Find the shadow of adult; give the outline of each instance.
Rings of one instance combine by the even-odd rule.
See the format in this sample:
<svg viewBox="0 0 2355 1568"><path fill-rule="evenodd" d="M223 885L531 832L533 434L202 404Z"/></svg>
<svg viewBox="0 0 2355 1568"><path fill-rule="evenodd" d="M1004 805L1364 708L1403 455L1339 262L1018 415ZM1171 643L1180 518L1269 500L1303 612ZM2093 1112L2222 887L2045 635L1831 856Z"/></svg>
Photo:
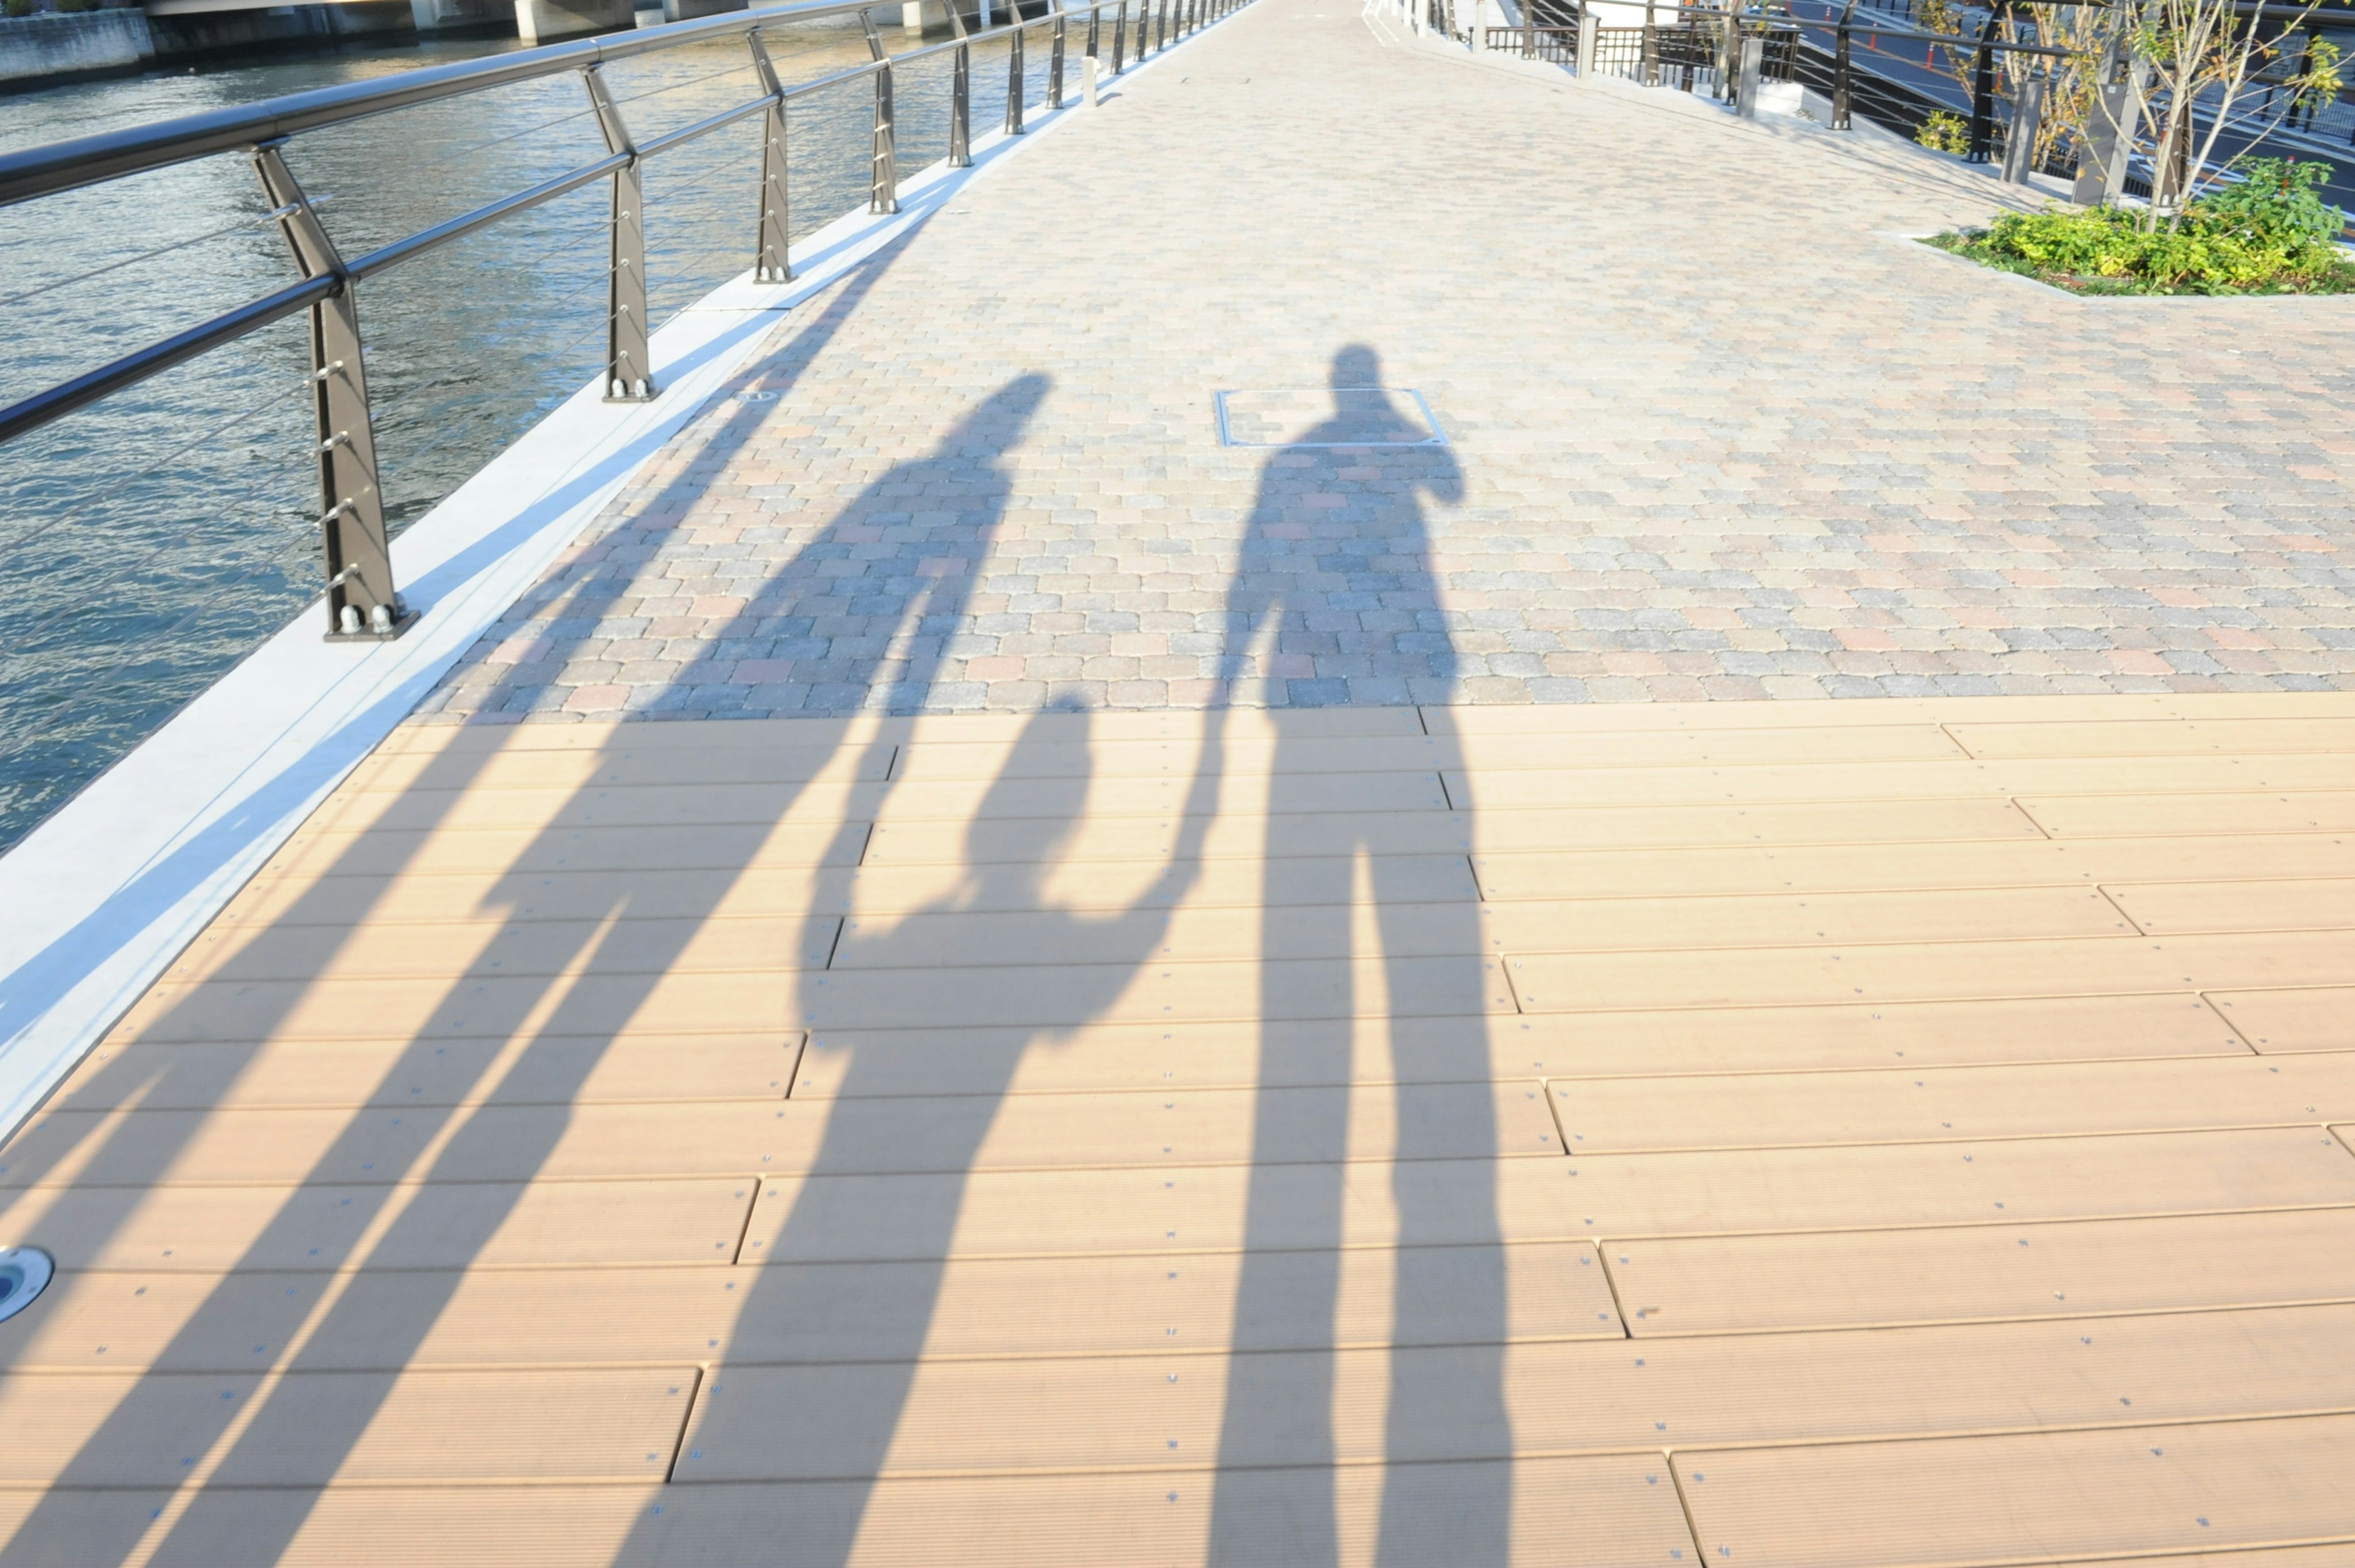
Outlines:
<svg viewBox="0 0 2355 1568"><path fill-rule="evenodd" d="M373 1109L356 1111L303 1182L341 1184L365 1214L385 1215L366 1254L321 1258L320 1268L357 1267L342 1295L323 1308L319 1289L251 1290L250 1275L295 1249L299 1204L279 1214L156 1359L159 1366L202 1364L231 1339L257 1342L290 1373L402 1367L412 1360L454 1296L466 1268L502 1227L567 1130L582 1087L608 1051L816 775L828 771L821 759L774 793L762 819L702 826L697 864L706 876L701 907L666 906L661 922L638 922L625 883L603 903L568 910L577 945L494 988L473 972L452 984L432 1020L402 1046L371 1104L389 1102L381 1085L412 1082L454 1044L474 1051L480 1075L462 1104L402 1108L390 1142ZM275 1562L302 1526L308 1507L254 1510L236 1478L282 1473L295 1454L305 1475L331 1477L378 1415L393 1377L346 1378L336 1401L287 1398L284 1384L206 1409L210 1430L195 1429L172 1372L144 1376L62 1467L55 1486L0 1552L0 1564L66 1562L100 1568L147 1552L163 1560ZM754 612L785 624L852 617L866 629L857 654L825 669L835 710L912 713L927 705L953 628L962 621L974 572L927 573L925 560L986 555L1011 495L1006 455L1017 448L1050 383L1031 374L1012 380L977 405L927 455L887 470L760 584ZM71 1499L73 1489L119 1485L125 1467L145 1464L157 1430L171 1429L189 1455L210 1455L221 1486L201 1486L176 1518L155 1522L144 1507L95 1515ZM541 900L541 873L578 859L579 824L595 817L593 781L559 805L482 901L485 912L508 912L485 952L526 928L521 913ZM861 834L888 786L871 749L844 815L844 835ZM472 1182L467 1203L393 1205L391 1181ZM582 609L627 592L641 571L661 571L659 556L643 568L622 565L574 591ZM441 1260L433 1270L400 1269L398 1290L371 1290L368 1258ZM628 725L611 742L618 750L658 740L659 729ZM437 1026L453 1010L465 1014L464 1040ZM657 495L643 510L658 517L683 496Z"/></svg>
<svg viewBox="0 0 2355 1568"><path fill-rule="evenodd" d="M1506 1302L1493 1248L1500 1238L1492 1167L1486 1160L1436 1157L1496 1147L1494 1104L1472 1086L1491 1078L1481 936L1476 902L1430 902L1427 890L1404 886L1376 813L1332 806L1329 734L1292 710L1349 701L1346 669L1391 700L1444 700L1458 665L1431 573L1424 498L1459 500L1463 480L1451 453L1382 381L1375 352L1354 345L1333 358L1331 415L1272 455L1263 471L1226 605L1221 680L1230 700L1264 699L1276 731L1263 874L1261 1083L1234 1341L1326 1348L1234 1358L1224 1408L1210 1532L1211 1563L1337 1564L1334 1407L1344 1171L1360 1031L1387 1026L1397 1086L1393 1346L1458 1346L1444 1358L1393 1354L1382 1445L1390 1460L1374 1551L1378 1563L1428 1563L1439 1551L1458 1568L1499 1568L1509 1559L1510 1471L1503 1463L1401 1467L1446 1432L1457 1456L1500 1461L1512 1451L1502 1388ZM1297 1232L1302 1207L1330 1218L1332 1247L1314 1267L1270 1250ZM1370 885L1380 952L1352 951L1359 877ZM1365 1018L1361 960L1380 964L1391 1017ZM1287 843L1306 813L1316 813L1316 855L1302 856Z"/></svg>

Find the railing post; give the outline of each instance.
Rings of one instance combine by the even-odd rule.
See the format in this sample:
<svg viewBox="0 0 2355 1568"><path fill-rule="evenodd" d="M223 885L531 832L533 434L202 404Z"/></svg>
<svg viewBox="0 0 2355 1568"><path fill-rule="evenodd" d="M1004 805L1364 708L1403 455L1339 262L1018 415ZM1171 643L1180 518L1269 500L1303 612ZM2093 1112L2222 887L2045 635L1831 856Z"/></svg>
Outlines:
<svg viewBox="0 0 2355 1568"><path fill-rule="evenodd" d="M1850 0L1837 27L1831 128L1841 131L1851 130L1851 96L1852 76L1850 21L1857 0Z"/></svg>
<svg viewBox="0 0 2355 1568"><path fill-rule="evenodd" d="M1088 31L1084 52L1086 58L1100 59L1101 14L1102 6L1101 0L1090 6Z"/></svg>
<svg viewBox="0 0 2355 1568"><path fill-rule="evenodd" d="M890 59L869 10L862 9L859 14L872 59L879 63L876 78L870 187L870 213L890 214L899 211L896 192L896 144L892 75Z"/></svg>
<svg viewBox="0 0 2355 1568"><path fill-rule="evenodd" d="M2181 207L2188 197L2189 153L2192 129L2191 117L2187 113L2179 117L2157 151L2153 168L2151 206L2160 213L2169 213Z"/></svg>
<svg viewBox="0 0 2355 1568"><path fill-rule="evenodd" d="M1050 110L1060 110L1063 105L1067 23L1060 0L1048 0L1055 14L1051 39L1048 90Z"/></svg>
<svg viewBox="0 0 2355 1568"><path fill-rule="evenodd" d="M950 138L947 162L951 167L971 167L970 143L970 110L971 91L970 48L957 0L947 0L946 9L957 40L953 55Z"/></svg>
<svg viewBox="0 0 2355 1568"><path fill-rule="evenodd" d="M762 164L754 277L755 283L783 283L794 278L789 258L788 184L786 109L783 88L757 28L746 35L757 76L770 102L764 116Z"/></svg>
<svg viewBox="0 0 2355 1568"><path fill-rule="evenodd" d="M2072 196L2073 202L2086 206L2115 204L2122 193L2132 139L2125 133L2130 108L2131 83L2122 40L2113 39L2105 49L2094 83L2094 109L2086 145L2082 149Z"/></svg>
<svg viewBox="0 0 2355 1568"><path fill-rule="evenodd" d="M1004 128L1007 135L1024 134L1026 69L1024 44L1025 29L1019 8L1019 0L1009 0L1008 9L1013 19L1010 25L1008 78Z"/></svg>
<svg viewBox="0 0 2355 1568"><path fill-rule="evenodd" d="M1733 104L1739 117L1755 118L1766 40L1764 37L1743 36L1739 42L1739 60Z"/></svg>
<svg viewBox="0 0 2355 1568"><path fill-rule="evenodd" d="M1599 43L1600 18L1590 7L1582 5L1578 16L1575 65L1576 74L1583 80L1593 77Z"/></svg>
<svg viewBox="0 0 2355 1568"><path fill-rule="evenodd" d="M2019 82L2009 127L2001 178L2007 184L2028 185L2036 170L2034 149L2040 130L2042 101L2046 82L2041 75L2029 75Z"/></svg>
<svg viewBox="0 0 2355 1568"><path fill-rule="evenodd" d="M254 153L255 166L270 203L282 213L280 228L305 278L333 276L342 280L338 292L311 307L311 376L321 502L318 521L326 571L330 640L388 640L400 635L417 617L401 604L392 575L357 319L355 286L331 240L280 155L282 140L264 143Z"/></svg>
<svg viewBox="0 0 2355 1568"><path fill-rule="evenodd" d="M1660 65L1657 27L1653 19L1652 7L1647 5L1646 20L1643 26L1640 43L1639 79L1646 88L1659 85Z"/></svg>
<svg viewBox="0 0 2355 1568"><path fill-rule="evenodd" d="M1119 0L1115 16L1112 74L1117 76L1124 70L1128 17L1129 0Z"/></svg>
<svg viewBox="0 0 2355 1568"><path fill-rule="evenodd" d="M582 72L593 110L610 153L629 155L629 163L613 174L610 256L608 354L604 376L607 401L646 401L656 396L649 347L643 209L643 171L633 143L597 66L591 63Z"/></svg>
<svg viewBox="0 0 2355 1568"><path fill-rule="evenodd" d="M1975 61L1968 147L1966 162L1982 165L1991 161L1992 151L1995 73L1993 44L1996 32L2006 14L2006 6L1999 1L1983 24Z"/></svg>

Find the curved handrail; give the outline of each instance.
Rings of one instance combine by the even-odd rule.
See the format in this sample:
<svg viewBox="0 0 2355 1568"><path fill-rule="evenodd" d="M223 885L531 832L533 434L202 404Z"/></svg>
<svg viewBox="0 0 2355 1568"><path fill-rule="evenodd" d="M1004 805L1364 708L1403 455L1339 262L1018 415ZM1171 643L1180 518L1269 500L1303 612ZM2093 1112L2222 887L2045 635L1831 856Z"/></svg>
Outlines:
<svg viewBox="0 0 2355 1568"><path fill-rule="evenodd" d="M59 142L0 155L0 208L393 111L777 26L873 10L877 0L803 0L789 4L530 48L492 58L417 69L374 80L336 85ZM1049 13L892 58L898 61L1050 22ZM826 80L871 73L875 66L861 66ZM825 83L815 82L787 90L787 96Z"/></svg>

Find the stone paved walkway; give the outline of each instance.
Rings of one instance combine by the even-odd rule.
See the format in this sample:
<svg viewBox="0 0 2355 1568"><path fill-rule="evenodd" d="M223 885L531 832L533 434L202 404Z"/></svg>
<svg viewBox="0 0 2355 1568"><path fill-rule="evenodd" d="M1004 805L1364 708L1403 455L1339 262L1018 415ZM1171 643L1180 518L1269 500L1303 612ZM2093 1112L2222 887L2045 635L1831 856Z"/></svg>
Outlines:
<svg viewBox="0 0 2355 1568"><path fill-rule="evenodd" d="M2350 309L2344 301L2078 301L1965 265L1898 238L1987 216L2002 198L1993 181L1923 154L1798 124L1745 125L1675 94L1530 76L1380 42L1342 0L1263 0L980 182L911 239L796 315L749 380L778 400L726 402L698 422L425 706L445 719L557 718L1101 706L1559 701L2355 688ZM1422 392L1453 448L1270 452L1218 445L1214 391L1319 389L1337 375Z"/></svg>

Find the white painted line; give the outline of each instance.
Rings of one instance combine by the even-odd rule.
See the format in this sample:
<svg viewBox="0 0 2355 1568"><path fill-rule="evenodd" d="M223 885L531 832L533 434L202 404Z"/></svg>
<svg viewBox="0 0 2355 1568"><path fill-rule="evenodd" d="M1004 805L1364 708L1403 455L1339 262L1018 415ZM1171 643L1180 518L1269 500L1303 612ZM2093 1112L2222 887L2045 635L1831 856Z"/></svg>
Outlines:
<svg viewBox="0 0 2355 1568"><path fill-rule="evenodd" d="M393 545L395 571L404 600L422 616L403 638L388 644L324 643L325 612L309 609L0 859L0 1130L12 1132L336 785L432 688L444 672L594 519L604 505L751 360L790 310L922 225L974 180L1083 111L1076 103L1038 113L1026 135L978 138L969 169L935 165L901 184L898 215L848 214L793 248L794 283L755 285L749 270L665 324L650 345L661 395L646 404L606 404L592 381L411 527ZM1167 50L1123 71L1122 80L1160 64Z"/></svg>

